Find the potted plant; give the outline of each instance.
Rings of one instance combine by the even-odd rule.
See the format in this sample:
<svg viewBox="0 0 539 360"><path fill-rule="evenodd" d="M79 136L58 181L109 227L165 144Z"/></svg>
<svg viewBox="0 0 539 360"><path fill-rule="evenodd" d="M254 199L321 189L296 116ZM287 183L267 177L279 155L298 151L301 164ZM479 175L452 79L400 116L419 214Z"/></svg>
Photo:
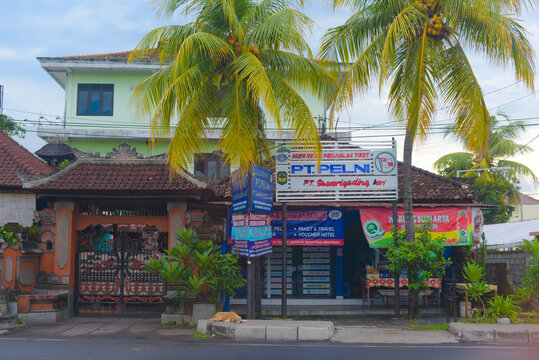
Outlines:
<svg viewBox="0 0 539 360"><path fill-rule="evenodd" d="M520 306L515 305L510 297L499 296L489 301L489 308L486 313L486 314L490 319L499 323L515 323L519 322L518 314L521 310Z"/></svg>
<svg viewBox="0 0 539 360"><path fill-rule="evenodd" d="M466 282L466 291L473 304L477 306L479 305L481 306L482 318L485 314L485 305L482 296L490 291L486 282L484 279L485 275L485 271L483 267L474 262L470 261L463 267L463 276ZM478 310L476 306L473 310L474 312Z"/></svg>
<svg viewBox="0 0 539 360"><path fill-rule="evenodd" d="M12 232L7 230L4 226L0 227L0 252L4 249L9 245L11 245L16 244L18 240Z"/></svg>
<svg viewBox="0 0 539 360"><path fill-rule="evenodd" d="M217 307L215 303L220 302L221 296L234 295L236 290L246 284L241 275L241 270L237 262L237 256L230 254L222 254L220 247L211 241L202 241L192 229L179 229L176 245L163 256L157 255L151 258L145 263L146 271L159 275L169 284L175 287L176 291L173 295L164 300L167 305L167 311L171 311L174 307L184 315L191 315L196 304L204 303L214 306L204 306L208 311L215 312ZM219 303L219 309L223 305Z"/></svg>

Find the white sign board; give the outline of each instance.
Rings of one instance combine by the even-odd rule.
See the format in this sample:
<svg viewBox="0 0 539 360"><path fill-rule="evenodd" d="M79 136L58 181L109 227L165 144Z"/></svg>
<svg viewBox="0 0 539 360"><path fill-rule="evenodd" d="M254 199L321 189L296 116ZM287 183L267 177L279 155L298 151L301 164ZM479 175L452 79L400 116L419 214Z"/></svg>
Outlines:
<svg viewBox="0 0 539 360"><path fill-rule="evenodd" d="M277 145L276 160L276 202L338 201L396 201L398 196L398 181L396 147L395 141L364 144L352 144L336 141L330 142L326 141L322 142L322 155L319 167L316 155L312 153L307 153L290 143L281 143Z"/></svg>

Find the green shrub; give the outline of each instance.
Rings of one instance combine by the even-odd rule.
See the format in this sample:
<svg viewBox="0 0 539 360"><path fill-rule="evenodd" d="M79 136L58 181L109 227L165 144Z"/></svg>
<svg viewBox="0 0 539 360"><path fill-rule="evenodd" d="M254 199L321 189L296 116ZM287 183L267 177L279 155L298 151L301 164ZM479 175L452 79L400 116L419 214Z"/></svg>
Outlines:
<svg viewBox="0 0 539 360"><path fill-rule="evenodd" d="M519 306L515 305L513 301L510 297L499 296L488 301L489 308L486 312L487 317L495 321L499 318L509 318L514 323L520 322L518 315L521 310Z"/></svg>
<svg viewBox="0 0 539 360"><path fill-rule="evenodd" d="M485 305L482 296L489 292L488 285L484 279L485 275L485 269L474 262L470 261L463 267L463 276L466 282L466 286L469 298L471 299L473 304L477 305L481 305L481 309L484 313L485 309Z"/></svg>
<svg viewBox="0 0 539 360"><path fill-rule="evenodd" d="M190 229L179 229L176 245L163 256L156 256L145 263L146 271L159 275L168 283L175 286L177 290L173 297L178 305L184 305L188 299L196 298L206 286L209 290L209 300L213 302L220 302L220 295L234 295L236 290L245 285L238 262L237 256L230 254L223 255L219 246L210 241L201 241L196 232Z"/></svg>
<svg viewBox="0 0 539 360"><path fill-rule="evenodd" d="M529 254L531 257L529 265L526 270L526 274L522 281L522 286L517 289L517 293L512 298L519 303L526 312L539 311L539 241L536 237L533 241L524 240L524 245L516 246L519 248Z"/></svg>

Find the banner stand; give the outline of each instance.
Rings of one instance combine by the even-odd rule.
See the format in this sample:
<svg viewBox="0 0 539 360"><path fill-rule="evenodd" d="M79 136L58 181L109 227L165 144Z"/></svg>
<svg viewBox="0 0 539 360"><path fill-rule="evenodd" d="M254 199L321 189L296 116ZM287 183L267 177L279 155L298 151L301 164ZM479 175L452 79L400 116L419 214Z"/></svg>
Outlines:
<svg viewBox="0 0 539 360"><path fill-rule="evenodd" d="M282 318L286 318L287 314L287 203L283 201L282 206L282 218L283 216L282 223L282 304L281 308Z"/></svg>

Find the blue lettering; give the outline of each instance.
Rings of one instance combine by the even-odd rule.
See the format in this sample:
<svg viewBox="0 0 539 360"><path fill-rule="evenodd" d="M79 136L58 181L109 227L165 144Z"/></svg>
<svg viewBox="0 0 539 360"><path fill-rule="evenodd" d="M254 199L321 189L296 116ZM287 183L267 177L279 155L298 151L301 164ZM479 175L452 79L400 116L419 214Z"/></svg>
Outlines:
<svg viewBox="0 0 539 360"><path fill-rule="evenodd" d="M370 164L366 164L362 166L361 165L355 164L354 169L356 174L359 171L365 173L370 173Z"/></svg>
<svg viewBox="0 0 539 360"><path fill-rule="evenodd" d="M307 169L307 173L310 174L314 173L315 172L311 169L313 169L315 165L305 165L303 166Z"/></svg>
<svg viewBox="0 0 539 360"><path fill-rule="evenodd" d="M329 165L324 165L323 163L320 167L320 173L324 172L325 171L329 171Z"/></svg>
<svg viewBox="0 0 539 360"><path fill-rule="evenodd" d="M302 172L300 171L304 168L303 167L302 165L292 165L291 168L292 175L293 174L297 172Z"/></svg>
<svg viewBox="0 0 539 360"><path fill-rule="evenodd" d="M342 167L341 165L337 165L334 164L330 165L330 171L332 174L337 173L341 173L342 171Z"/></svg>

